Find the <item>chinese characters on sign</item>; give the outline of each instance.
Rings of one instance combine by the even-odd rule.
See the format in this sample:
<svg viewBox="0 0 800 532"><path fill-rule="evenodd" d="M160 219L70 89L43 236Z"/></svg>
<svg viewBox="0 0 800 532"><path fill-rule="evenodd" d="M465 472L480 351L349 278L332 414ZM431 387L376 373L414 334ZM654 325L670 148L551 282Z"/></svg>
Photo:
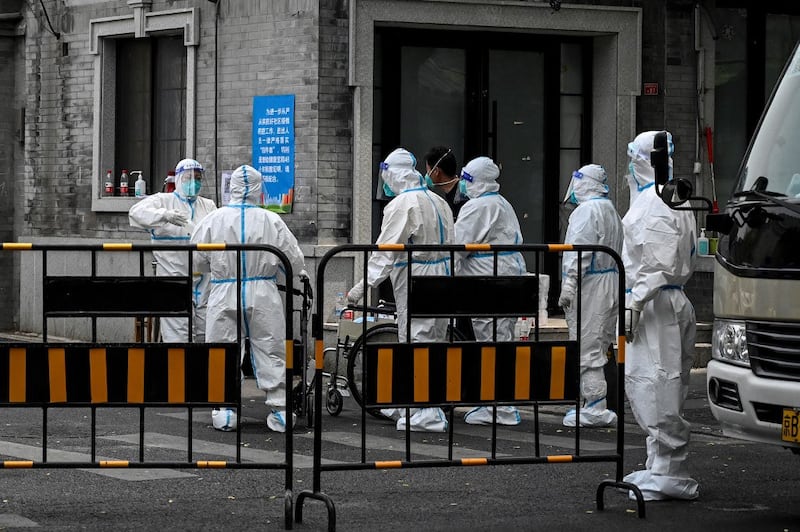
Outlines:
<svg viewBox="0 0 800 532"><path fill-rule="evenodd" d="M659 94L659 84L656 82L645 82L644 87L643 94L647 96L655 96Z"/></svg>
<svg viewBox="0 0 800 532"><path fill-rule="evenodd" d="M253 103L253 165L263 176L262 203L266 208L279 213L288 213L292 211L294 188L295 158L295 143L294 124L295 118L294 95L278 95L274 96L255 96Z"/></svg>

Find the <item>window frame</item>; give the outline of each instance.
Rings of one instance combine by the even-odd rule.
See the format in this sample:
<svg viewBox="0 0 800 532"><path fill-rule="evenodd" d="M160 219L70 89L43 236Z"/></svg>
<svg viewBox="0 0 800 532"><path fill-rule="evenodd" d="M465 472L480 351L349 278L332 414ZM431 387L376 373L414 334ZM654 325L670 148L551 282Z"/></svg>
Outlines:
<svg viewBox="0 0 800 532"><path fill-rule="evenodd" d="M94 19L90 21L90 53L94 56L92 170L92 212L127 212L138 199L134 197L107 197L103 195L103 184L106 168L114 168L116 65L116 48L113 39L154 37L171 34L182 34L186 53L186 110L185 135L186 157L193 158L195 150L196 98L196 53L200 38L199 10L194 8L147 12L144 7L135 7L132 15Z"/></svg>

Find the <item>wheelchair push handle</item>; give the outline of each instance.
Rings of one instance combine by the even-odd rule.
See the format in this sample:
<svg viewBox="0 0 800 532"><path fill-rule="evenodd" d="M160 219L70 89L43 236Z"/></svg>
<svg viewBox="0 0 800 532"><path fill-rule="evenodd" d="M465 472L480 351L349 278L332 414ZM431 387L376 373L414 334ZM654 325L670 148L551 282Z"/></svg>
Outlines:
<svg viewBox="0 0 800 532"><path fill-rule="evenodd" d="M309 300L313 299L313 292L310 281L307 277L301 277L302 289L296 288L292 288L292 294L296 296L303 297ZM286 292L287 290L286 286L279 284L278 287L279 291Z"/></svg>
<svg viewBox="0 0 800 532"><path fill-rule="evenodd" d="M354 311L365 312L368 314L387 314L396 315L397 312L395 303L382 300L380 300L378 306L374 306L355 304L349 304L345 306L344 310L350 310Z"/></svg>

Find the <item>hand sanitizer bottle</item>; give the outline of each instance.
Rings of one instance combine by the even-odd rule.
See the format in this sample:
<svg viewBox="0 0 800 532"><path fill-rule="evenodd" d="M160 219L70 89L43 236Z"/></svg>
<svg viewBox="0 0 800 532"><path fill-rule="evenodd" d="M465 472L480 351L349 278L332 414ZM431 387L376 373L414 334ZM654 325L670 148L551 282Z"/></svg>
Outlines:
<svg viewBox="0 0 800 532"><path fill-rule="evenodd" d="M146 195L146 183L142 176L142 171L134 171L130 174L138 174L138 178L135 182L135 197L142 197Z"/></svg>
<svg viewBox="0 0 800 532"><path fill-rule="evenodd" d="M705 256L709 255L709 241L705 234L704 228L701 228L700 236L698 237L697 246L697 252L699 256Z"/></svg>

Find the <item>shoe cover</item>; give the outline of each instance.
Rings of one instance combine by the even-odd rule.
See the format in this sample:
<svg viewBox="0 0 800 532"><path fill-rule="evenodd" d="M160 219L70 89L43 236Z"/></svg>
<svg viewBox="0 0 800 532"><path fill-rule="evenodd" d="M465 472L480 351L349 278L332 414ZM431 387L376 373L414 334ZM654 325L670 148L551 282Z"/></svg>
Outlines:
<svg viewBox="0 0 800 532"><path fill-rule="evenodd" d="M488 425L492 424L492 409L488 407L476 407L465 414L464 419L467 424L480 425ZM521 417L517 408L510 406L497 406L497 424L502 425L507 425L511 426L520 424Z"/></svg>
<svg viewBox="0 0 800 532"><path fill-rule="evenodd" d="M636 485L641 491L645 501L653 501L673 499L691 500L695 499L699 496L698 485L697 481L691 478L684 478L653 474L648 469L633 472L624 477L623 481ZM635 501L635 496L633 492L629 490L629 498Z"/></svg>
<svg viewBox="0 0 800 532"><path fill-rule="evenodd" d="M212 409L212 425L214 429L227 432L236 430L238 423L237 414L235 410L231 409Z"/></svg>
<svg viewBox="0 0 800 532"><path fill-rule="evenodd" d="M404 417L405 409L393 408L387 409L381 409L380 411L382 415L393 421L396 421L402 417ZM416 409L412 409L412 415L415 410Z"/></svg>
<svg viewBox="0 0 800 532"><path fill-rule="evenodd" d="M283 433L286 431L286 412L284 411L273 410L266 418L266 423L268 428L273 431ZM293 428L296 421L296 414L292 413L292 426Z"/></svg>
<svg viewBox="0 0 800 532"><path fill-rule="evenodd" d="M411 421L410 430L416 432L445 432L448 427L448 422L444 413L440 408L424 408L418 410L411 415ZM397 421L396 429L403 432L406 428L406 417L400 417Z"/></svg>
<svg viewBox="0 0 800 532"><path fill-rule="evenodd" d="M580 418L581 427L604 427L615 426L617 421L617 417L616 413L606 408L606 398L601 398L587 403L580 411ZM563 419L563 425L569 427L576 427L576 409L570 409Z"/></svg>

